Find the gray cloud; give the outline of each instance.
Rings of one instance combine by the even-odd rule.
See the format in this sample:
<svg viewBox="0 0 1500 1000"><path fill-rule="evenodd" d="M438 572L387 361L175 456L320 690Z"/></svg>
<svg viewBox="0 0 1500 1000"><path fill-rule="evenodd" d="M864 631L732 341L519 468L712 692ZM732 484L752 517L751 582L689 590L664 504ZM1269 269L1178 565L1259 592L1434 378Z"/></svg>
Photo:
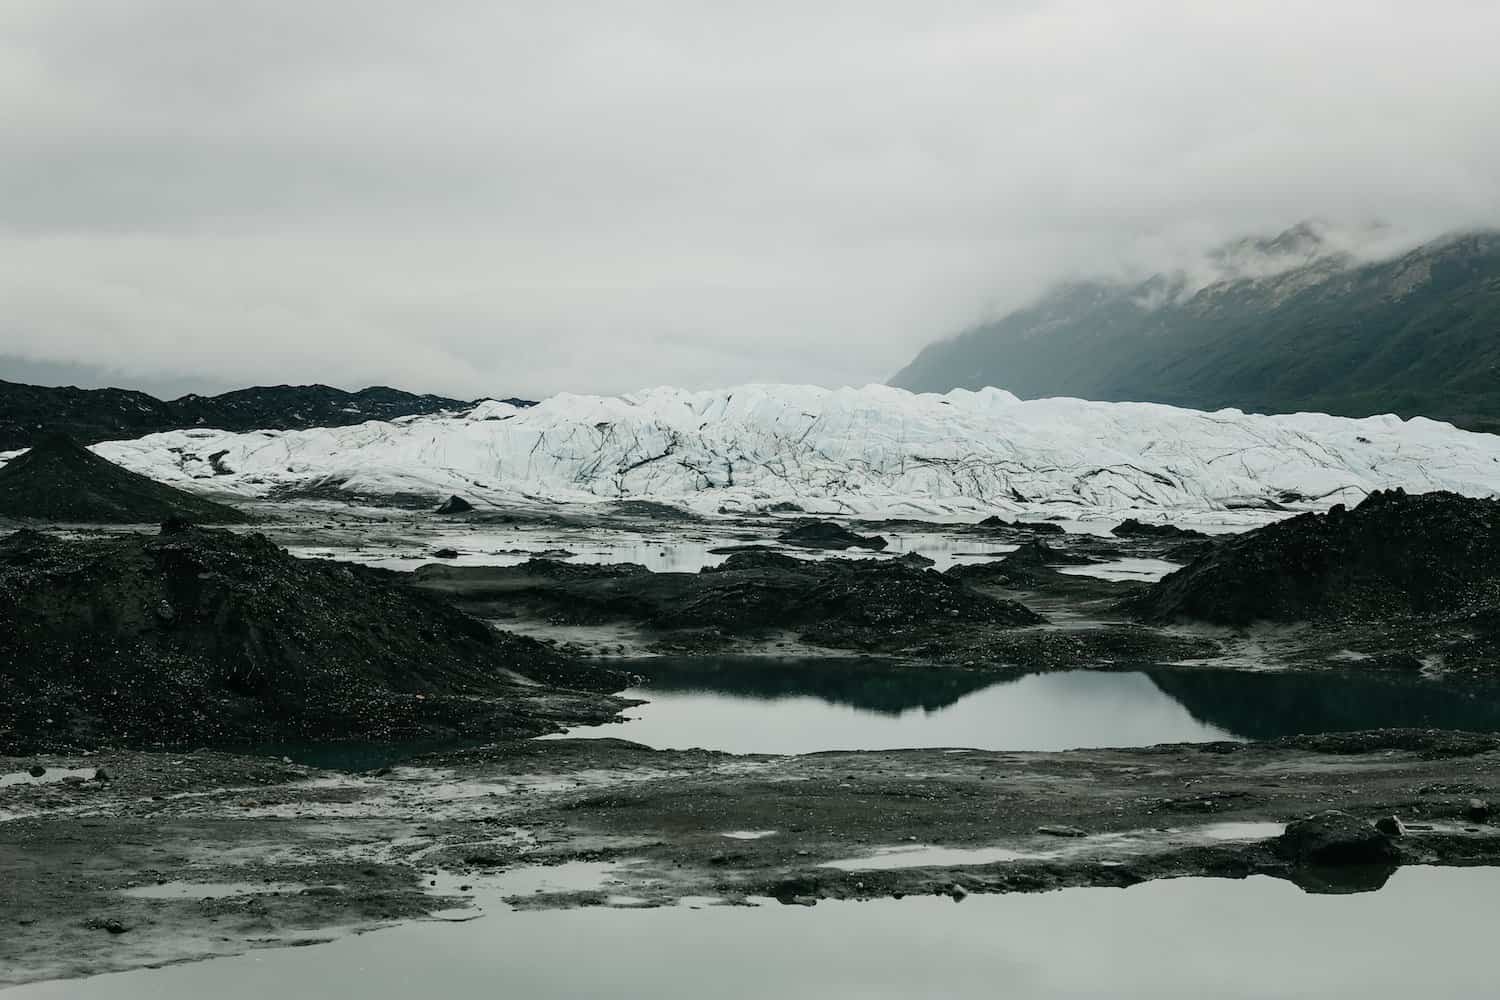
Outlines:
<svg viewBox="0 0 1500 1000"><path fill-rule="evenodd" d="M212 381L382 382L462 395L626 390L663 381L703 386L749 380L854 383L883 379L925 342L1026 299L1060 276L1183 260L1232 235L1274 230L1311 215L1354 223L1379 217L1412 241L1451 227L1500 223L1500 75L1493 71L1500 5L1459 0L1239 4L870 0L857 3L538 2L307 0L205 5L195 0L11 0L0 14L0 354L89 364L158 379L186 373Z"/></svg>

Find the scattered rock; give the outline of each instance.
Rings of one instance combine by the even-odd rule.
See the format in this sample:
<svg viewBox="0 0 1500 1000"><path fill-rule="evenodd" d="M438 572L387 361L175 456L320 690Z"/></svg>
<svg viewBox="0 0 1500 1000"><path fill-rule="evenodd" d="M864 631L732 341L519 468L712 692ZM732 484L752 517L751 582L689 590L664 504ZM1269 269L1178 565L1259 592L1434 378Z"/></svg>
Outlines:
<svg viewBox="0 0 1500 1000"><path fill-rule="evenodd" d="M440 505L436 509L435 513L446 515L466 513L474 510L473 504L456 495L452 495Z"/></svg>
<svg viewBox="0 0 1500 1000"><path fill-rule="evenodd" d="M117 918L99 918L95 917L86 921L84 926L88 929L95 930L102 930L112 935L119 935L127 932L130 928Z"/></svg>
<svg viewBox="0 0 1500 1000"><path fill-rule="evenodd" d="M1407 835L1407 828L1400 818L1394 815L1380 817L1374 824L1375 828L1388 837L1397 838Z"/></svg>
<svg viewBox="0 0 1500 1000"><path fill-rule="evenodd" d="M37 778L41 778L45 776L47 772L47 768L40 765L34 765L27 770L30 777Z"/></svg>
<svg viewBox="0 0 1500 1000"><path fill-rule="evenodd" d="M960 902L969 895L968 891L960 884L955 883L947 889L947 895L956 902Z"/></svg>
<svg viewBox="0 0 1500 1000"><path fill-rule="evenodd" d="M455 548L436 548L432 553L432 557L440 559L455 559L459 557L459 553Z"/></svg>
<svg viewBox="0 0 1500 1000"><path fill-rule="evenodd" d="M1466 805L1464 814L1465 818L1473 822L1486 822L1491 818L1493 811L1491 804L1485 800L1477 798L1471 798Z"/></svg>
<svg viewBox="0 0 1500 1000"><path fill-rule="evenodd" d="M921 568L931 567L935 565L935 560L915 552L908 552L899 557L896 561L903 564Z"/></svg>
<svg viewBox="0 0 1500 1000"><path fill-rule="evenodd" d="M1396 853L1389 837L1368 822L1343 811L1329 810L1291 822L1275 843L1277 853L1294 862L1328 866L1387 863L1393 861Z"/></svg>
<svg viewBox="0 0 1500 1000"><path fill-rule="evenodd" d="M1065 838L1082 838L1087 836L1087 831L1074 826L1058 825L1045 825L1037 828L1037 833L1049 836Z"/></svg>

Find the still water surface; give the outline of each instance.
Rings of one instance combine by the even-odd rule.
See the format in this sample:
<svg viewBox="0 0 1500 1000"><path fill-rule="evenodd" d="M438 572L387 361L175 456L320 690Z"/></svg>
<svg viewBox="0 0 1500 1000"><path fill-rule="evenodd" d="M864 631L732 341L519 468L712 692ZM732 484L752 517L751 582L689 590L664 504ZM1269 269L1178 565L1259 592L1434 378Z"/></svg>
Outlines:
<svg viewBox="0 0 1500 1000"><path fill-rule="evenodd" d="M633 668L648 672L647 683L626 693L650 701L627 712L627 724L572 730L570 737L620 737L661 749L705 748L737 753L795 753L935 747L1035 751L1271 738L1307 733L1399 727L1427 727L1500 732L1500 698L1494 690L1461 690L1408 677L1243 672L1178 668L1128 672L1066 671L1001 679L986 674L889 668L844 661L775 661L723 658L643 661Z"/></svg>
<svg viewBox="0 0 1500 1000"><path fill-rule="evenodd" d="M320 947L268 950L230 959L17 988L5 1000L264 1000L268 997L392 1000L420 997L549 1000L564 998L766 1000L939 997L1026 1000L1139 997L1166 1000L1359 997L1363 1000L1440 1000L1492 996L1495 900L1500 897L1500 870L1406 868L1376 894L1309 896L1287 883L1260 877L1239 881L1184 879L1153 882L1127 889L1073 889L1033 895L971 897L958 905L940 896L868 902L824 902L812 908L782 906L571 910L517 913L491 898L486 917L465 924L413 923Z"/></svg>

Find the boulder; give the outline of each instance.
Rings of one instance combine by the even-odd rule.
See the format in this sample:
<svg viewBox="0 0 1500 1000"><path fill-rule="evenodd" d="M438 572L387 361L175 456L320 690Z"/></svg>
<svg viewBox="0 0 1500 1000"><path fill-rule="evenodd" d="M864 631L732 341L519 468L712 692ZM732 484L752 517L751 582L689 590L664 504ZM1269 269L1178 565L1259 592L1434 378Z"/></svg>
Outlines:
<svg viewBox="0 0 1500 1000"><path fill-rule="evenodd" d="M1396 851L1389 837L1370 823L1343 811L1328 810L1291 822L1275 843L1276 852L1285 858L1296 863L1330 866L1387 863L1395 859Z"/></svg>
<svg viewBox="0 0 1500 1000"><path fill-rule="evenodd" d="M452 495L436 508L436 513L446 515L460 514L474 511L473 505L457 495Z"/></svg>

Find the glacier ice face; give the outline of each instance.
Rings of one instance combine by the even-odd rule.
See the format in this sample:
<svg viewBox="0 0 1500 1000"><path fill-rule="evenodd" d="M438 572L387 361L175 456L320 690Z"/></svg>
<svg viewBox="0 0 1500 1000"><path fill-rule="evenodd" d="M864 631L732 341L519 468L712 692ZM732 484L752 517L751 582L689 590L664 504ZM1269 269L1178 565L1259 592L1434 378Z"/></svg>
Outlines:
<svg viewBox="0 0 1500 1000"><path fill-rule="evenodd" d="M885 386L833 389L785 385L749 385L701 393L664 387L621 397L558 395L525 410L489 401L462 415L419 416L338 428L240 433L193 429L98 445L99 455L160 480L256 497L282 486L334 481L359 490L572 501L643 497L709 510L791 499L810 511L961 516L984 511L1031 511L1087 517L1146 510L1202 514L1299 496L1298 507L1357 501L1370 489L1400 486L1413 491L1447 489L1478 497L1500 491L1500 439L1420 418L1404 421L1392 416L1352 419L1316 414L1265 416L1226 410L1210 413L1146 403L1104 403L1062 398L1023 401L999 389L918 395Z"/></svg>

